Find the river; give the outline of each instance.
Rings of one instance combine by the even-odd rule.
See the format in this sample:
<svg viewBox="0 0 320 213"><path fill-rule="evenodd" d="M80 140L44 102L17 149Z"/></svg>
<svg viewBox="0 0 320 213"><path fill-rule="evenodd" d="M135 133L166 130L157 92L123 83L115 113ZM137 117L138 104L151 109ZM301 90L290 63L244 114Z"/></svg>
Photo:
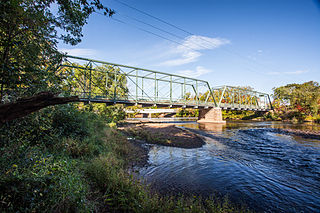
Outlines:
<svg viewBox="0 0 320 213"><path fill-rule="evenodd" d="M194 131L206 137L206 145L200 148L190 149L152 145L149 152L149 165L140 169L140 173L147 182L162 193L178 193L208 196L214 194L222 197L227 196L234 202L244 204L254 211L261 212L320 212L320 140L309 139L270 132L270 128L310 129L320 131L320 125L295 125L276 122L228 122L224 125L214 124L199 124L195 122L176 123L176 126Z"/></svg>

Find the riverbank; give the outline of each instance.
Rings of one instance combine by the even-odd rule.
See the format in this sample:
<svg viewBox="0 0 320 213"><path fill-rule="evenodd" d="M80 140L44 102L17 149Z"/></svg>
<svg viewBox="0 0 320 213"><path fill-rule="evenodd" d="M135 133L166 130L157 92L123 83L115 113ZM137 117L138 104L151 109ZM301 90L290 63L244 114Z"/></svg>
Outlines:
<svg viewBox="0 0 320 213"><path fill-rule="evenodd" d="M111 128L106 122L104 117L88 111L81 111L72 105L66 105L47 108L20 119L9 122L0 128L0 141L2 142L0 152L0 212L7 212L235 212L246 212L244 208L235 206L226 199L219 199L213 195L208 200L192 196L188 197L180 195L175 197L160 195L153 191L139 179L135 178L133 167L144 166L148 159L148 150L140 141L132 139L115 128ZM179 133L181 137L187 137L187 133L176 132L175 128L169 127L170 134Z"/></svg>
<svg viewBox="0 0 320 213"><path fill-rule="evenodd" d="M156 144L166 146L170 146L190 149L193 148L199 148L205 144L204 140L198 135L186 130L179 128L174 125L170 124L156 124L150 123L148 124L128 124L120 128L119 129L128 135L132 136L137 139L143 140L151 144Z"/></svg>

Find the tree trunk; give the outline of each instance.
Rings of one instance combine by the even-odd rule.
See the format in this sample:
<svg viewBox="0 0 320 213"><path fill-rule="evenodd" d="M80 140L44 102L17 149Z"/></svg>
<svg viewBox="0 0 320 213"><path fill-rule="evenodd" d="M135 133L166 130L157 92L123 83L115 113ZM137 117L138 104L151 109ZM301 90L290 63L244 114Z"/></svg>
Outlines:
<svg viewBox="0 0 320 213"><path fill-rule="evenodd" d="M31 113L39 110L48 106L62 104L66 104L66 103L79 101L79 100L78 96L66 97L57 97L58 94L53 93L49 92L42 92L38 94L37 95L25 98L22 98L13 103L9 103L0 105L0 125L8 121L10 121L14 119L23 117Z"/></svg>

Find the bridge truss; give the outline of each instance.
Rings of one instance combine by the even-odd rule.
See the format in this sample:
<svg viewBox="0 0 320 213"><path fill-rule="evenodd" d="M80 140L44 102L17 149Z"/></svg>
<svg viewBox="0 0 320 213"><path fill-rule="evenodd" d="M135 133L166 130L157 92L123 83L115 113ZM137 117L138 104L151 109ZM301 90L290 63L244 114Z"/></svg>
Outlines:
<svg viewBox="0 0 320 213"><path fill-rule="evenodd" d="M207 81L156 71L129 66L101 61L71 56L65 56L63 61L58 68L58 73L63 79L63 88L66 93L79 96L81 102L97 102L109 104L114 104L118 103L122 104L131 105L140 104L144 106L172 107L197 108L209 108L220 107L224 109L245 110L256 110L265 111L271 109L271 102L268 94L257 92L236 87L226 86L211 88Z"/></svg>

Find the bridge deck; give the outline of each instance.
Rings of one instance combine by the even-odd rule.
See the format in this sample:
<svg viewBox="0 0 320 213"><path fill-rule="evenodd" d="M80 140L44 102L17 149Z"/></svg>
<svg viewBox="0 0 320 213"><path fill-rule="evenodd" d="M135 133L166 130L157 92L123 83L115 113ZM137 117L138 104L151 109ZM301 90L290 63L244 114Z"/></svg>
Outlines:
<svg viewBox="0 0 320 213"><path fill-rule="evenodd" d="M104 99L98 98L100 99L95 99L81 98L80 101L83 102L90 103L88 102L99 103L104 103L108 105L121 104L123 104L129 106L141 105L144 107L152 107L154 106L162 108L188 108L201 109L216 108L216 106L212 104L213 105L204 104L198 103L200 104L192 103L182 103L158 102L156 103L152 102L148 102L138 101L138 102L131 100L112 100ZM262 107L261 108L250 105L222 104L218 107L224 110L231 110L252 111L261 111L263 112L268 111L271 109L266 109Z"/></svg>

